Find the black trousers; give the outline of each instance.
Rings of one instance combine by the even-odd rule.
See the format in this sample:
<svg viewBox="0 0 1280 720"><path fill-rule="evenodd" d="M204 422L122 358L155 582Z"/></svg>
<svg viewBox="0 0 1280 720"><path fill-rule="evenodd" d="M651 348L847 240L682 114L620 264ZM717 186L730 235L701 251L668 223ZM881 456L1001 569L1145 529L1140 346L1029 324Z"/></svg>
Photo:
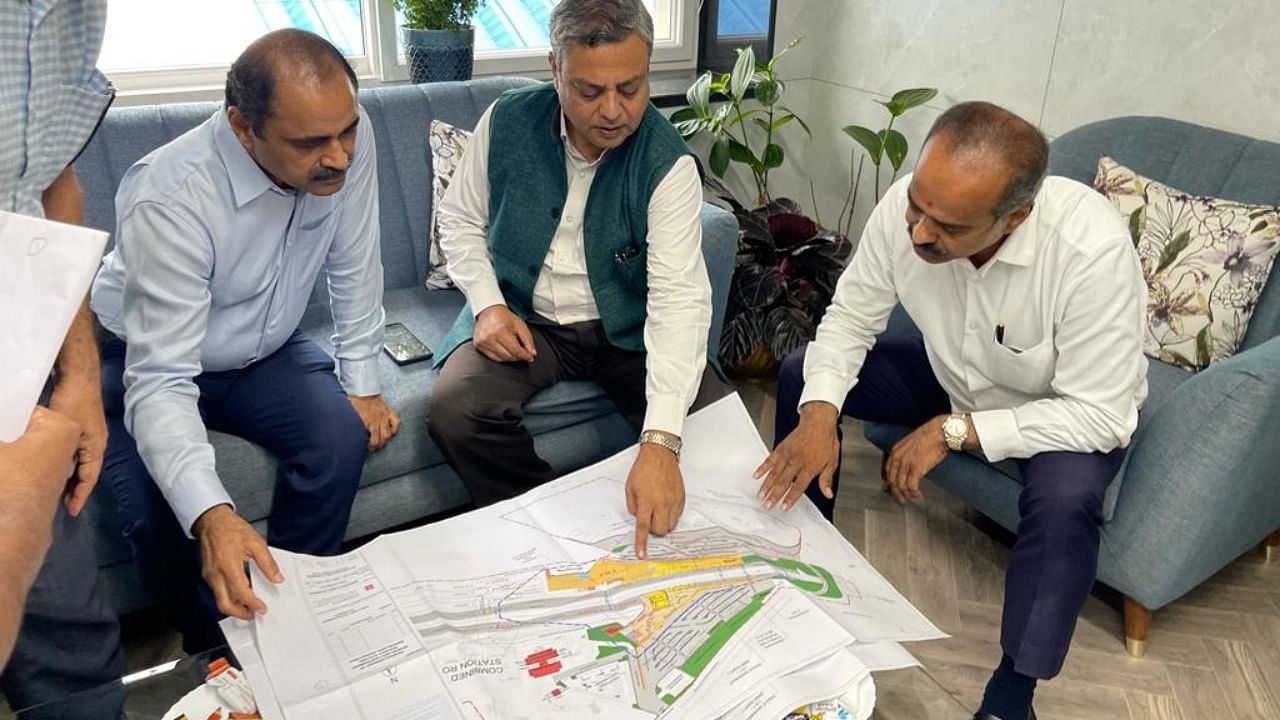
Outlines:
<svg viewBox="0 0 1280 720"><path fill-rule="evenodd" d="M536 315L527 322L538 354L532 362L494 362L480 353L470 341L461 345L447 358L432 389L428 418L428 431L468 488L477 507L514 497L555 477L551 466L536 454L532 437L524 425L524 405L533 394L558 382L569 380L592 380L599 384L631 425L639 431L646 411L646 353L621 349L607 342L602 323L597 320L560 326ZM708 366L694 405L695 409L726 395L730 391Z"/></svg>
<svg viewBox="0 0 1280 720"><path fill-rule="evenodd" d="M1084 452L1043 452L1018 462L1023 486L1019 499L1020 523L1006 573L1001 643L1004 652L1013 658L1017 672L1041 678L1054 677L1061 669L1079 613L1091 588L1096 572L1104 492L1123 462L1125 449L1119 448L1108 453ZM930 367L922 339L917 336L882 336L867 355L856 385L845 399L841 414L863 420L915 427L951 409L949 400ZM799 424L798 403L803 387L803 348L789 356L780 370L776 414L776 441L781 441ZM822 497L814 481L806 492L830 520L835 502Z"/></svg>

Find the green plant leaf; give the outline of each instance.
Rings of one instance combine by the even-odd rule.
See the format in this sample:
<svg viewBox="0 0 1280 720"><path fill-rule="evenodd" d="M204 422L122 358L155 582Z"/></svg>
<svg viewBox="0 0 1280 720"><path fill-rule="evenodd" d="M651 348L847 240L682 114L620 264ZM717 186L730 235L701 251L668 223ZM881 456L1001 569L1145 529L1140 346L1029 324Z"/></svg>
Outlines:
<svg viewBox="0 0 1280 720"><path fill-rule="evenodd" d="M765 119L757 117L758 118L753 118L753 123L758 127L767 132L768 132L770 127L768 122Z"/></svg>
<svg viewBox="0 0 1280 720"><path fill-rule="evenodd" d="M800 36L795 38L782 49L776 53L769 61L766 66L768 70L772 71L775 64L781 57L801 43L803 36Z"/></svg>
<svg viewBox="0 0 1280 720"><path fill-rule="evenodd" d="M1158 274L1178 258L1176 257L1190 244L1190 230L1184 230L1168 242L1162 249L1156 269L1153 274Z"/></svg>
<svg viewBox="0 0 1280 720"><path fill-rule="evenodd" d="M722 362L728 366L736 366L749 357L756 347L763 339L763 312L744 308L725 323L720 340L719 355Z"/></svg>
<svg viewBox="0 0 1280 720"><path fill-rule="evenodd" d="M728 120L727 127L732 127L737 125L749 118L764 111L759 108L752 108L735 114ZM723 106L728 108L731 106Z"/></svg>
<svg viewBox="0 0 1280 720"><path fill-rule="evenodd" d="M771 77L766 77L765 79L758 82L755 89L756 91L755 98L762 106L769 107L775 104L781 97L782 86L781 82Z"/></svg>
<svg viewBox="0 0 1280 720"><path fill-rule="evenodd" d="M691 107L684 107L673 113L670 117L670 121L673 125L677 125L682 122L692 120L698 119L698 115L695 109Z"/></svg>
<svg viewBox="0 0 1280 720"><path fill-rule="evenodd" d="M779 106L779 109L786 113L795 119L795 121L799 123L809 137L812 138L812 133L808 125L802 118L787 107L783 106Z"/></svg>
<svg viewBox="0 0 1280 720"><path fill-rule="evenodd" d="M793 120L797 119L795 115L788 113L775 119L772 124L771 129L775 131Z"/></svg>
<svg viewBox="0 0 1280 720"><path fill-rule="evenodd" d="M686 92L686 98L690 107L695 113L697 117L706 118L710 116L710 93L712 78L711 72L706 72L697 78Z"/></svg>
<svg viewBox="0 0 1280 720"><path fill-rule="evenodd" d="M904 135L896 129L887 129L880 134L883 144L884 152L891 164L892 168L896 171L900 169L908 152L908 144Z"/></svg>
<svg viewBox="0 0 1280 720"><path fill-rule="evenodd" d="M728 136L721 136L712 146L709 155L709 166L713 173L718 177L723 177L728 167L730 158L730 142Z"/></svg>
<svg viewBox="0 0 1280 720"><path fill-rule="evenodd" d="M897 112L892 114L896 117L913 108L924 104L935 97L938 92L936 88L914 88L897 91L892 97L890 103L901 109Z"/></svg>
<svg viewBox="0 0 1280 720"><path fill-rule="evenodd" d="M1196 335L1196 353L1195 364L1197 368L1202 369L1208 366L1211 362L1213 345L1212 328L1212 324L1206 326Z"/></svg>
<svg viewBox="0 0 1280 720"><path fill-rule="evenodd" d="M749 46L738 49L738 56L731 74L729 82L730 95L739 103L744 99L750 87L755 70L754 50Z"/></svg>
<svg viewBox="0 0 1280 720"><path fill-rule="evenodd" d="M863 126L851 125L841 129L867 151L876 167L880 165L883 148L883 141L879 134Z"/></svg>
<svg viewBox="0 0 1280 720"><path fill-rule="evenodd" d="M706 121L698 119L693 119L675 123L674 126L683 138L687 139L695 135L706 127Z"/></svg>
<svg viewBox="0 0 1280 720"><path fill-rule="evenodd" d="M777 168L783 164L785 156L784 149L780 146L771 142L765 149L763 155L762 162L765 168Z"/></svg>
<svg viewBox="0 0 1280 720"><path fill-rule="evenodd" d="M751 165L758 161L756 157L749 147L732 137L728 137L729 153L730 160L746 164Z"/></svg>

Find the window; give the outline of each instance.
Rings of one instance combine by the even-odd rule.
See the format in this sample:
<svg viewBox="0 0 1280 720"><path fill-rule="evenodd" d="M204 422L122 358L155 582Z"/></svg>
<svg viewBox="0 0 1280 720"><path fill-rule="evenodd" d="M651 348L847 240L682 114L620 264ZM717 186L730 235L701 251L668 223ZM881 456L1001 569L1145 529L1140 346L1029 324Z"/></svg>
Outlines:
<svg viewBox="0 0 1280 720"><path fill-rule="evenodd" d="M408 79L398 33L399 18L388 0L109 0L106 34L99 63L124 96L146 94L139 102L219 98L227 66L251 41L267 31L288 27L302 28L324 36L347 54L361 79L376 82ZM475 75L545 72L545 55L549 45L548 23L556 0L487 0L474 19L476 46ZM695 63L695 35L698 0L644 0L655 20L654 70L692 69Z"/></svg>
<svg viewBox="0 0 1280 720"><path fill-rule="evenodd" d="M737 56L736 48L751 45L758 61L772 56L775 0L704 0L701 17L701 39L697 66L699 71L708 69L720 72L727 72L732 69Z"/></svg>

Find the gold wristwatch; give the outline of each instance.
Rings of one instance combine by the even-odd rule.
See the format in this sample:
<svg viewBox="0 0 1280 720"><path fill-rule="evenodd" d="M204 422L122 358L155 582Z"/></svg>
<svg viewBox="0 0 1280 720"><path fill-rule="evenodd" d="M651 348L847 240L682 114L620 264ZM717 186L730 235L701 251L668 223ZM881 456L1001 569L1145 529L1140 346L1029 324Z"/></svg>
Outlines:
<svg viewBox="0 0 1280 720"><path fill-rule="evenodd" d="M663 432L652 430L645 430L639 436L639 444L656 444L669 450L679 459L682 448L682 442L680 438Z"/></svg>
<svg viewBox="0 0 1280 720"><path fill-rule="evenodd" d="M967 439L968 433L968 423L965 414L953 413L942 422L942 428L945 442L948 448L953 451L958 451L962 450Z"/></svg>

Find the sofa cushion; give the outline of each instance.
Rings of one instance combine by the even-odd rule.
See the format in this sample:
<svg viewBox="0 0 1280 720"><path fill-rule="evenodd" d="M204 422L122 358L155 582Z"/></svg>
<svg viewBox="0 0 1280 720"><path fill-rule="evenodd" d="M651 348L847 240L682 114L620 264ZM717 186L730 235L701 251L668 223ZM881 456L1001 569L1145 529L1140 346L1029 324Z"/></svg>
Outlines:
<svg viewBox="0 0 1280 720"><path fill-rule="evenodd" d="M429 127L429 142L432 154L432 212L428 238L429 264L426 285L430 290L455 286L446 270L446 259L440 243L439 209L452 177L471 138L471 132L434 119Z"/></svg>
<svg viewBox="0 0 1280 720"><path fill-rule="evenodd" d="M1107 156L1100 157L1094 187L1106 195L1128 221L1148 286L1148 318L1143 347L1150 356L1194 371L1234 354L1240 344L1280 246L1280 214L1274 206L1245 204L1211 197L1194 196L1138 174Z"/></svg>

